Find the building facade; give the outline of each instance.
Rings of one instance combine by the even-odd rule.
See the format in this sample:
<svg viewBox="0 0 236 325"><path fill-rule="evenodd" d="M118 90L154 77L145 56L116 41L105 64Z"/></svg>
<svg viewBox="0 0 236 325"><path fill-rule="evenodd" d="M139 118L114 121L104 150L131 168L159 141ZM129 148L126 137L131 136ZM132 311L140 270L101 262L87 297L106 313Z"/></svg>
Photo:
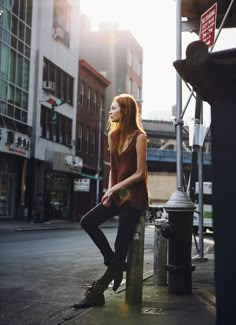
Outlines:
<svg viewBox="0 0 236 325"><path fill-rule="evenodd" d="M80 59L79 64L78 95L77 118L76 151L76 155L82 158L83 162L83 167L81 175L75 180L74 193L74 205L76 218L78 218L95 205L100 199L103 186L103 171L104 131L106 123L104 119L105 110L106 90L110 83L107 79L92 67L87 61Z"/></svg>
<svg viewBox="0 0 236 325"><path fill-rule="evenodd" d="M30 122L30 71L32 48L32 0L13 1L15 2L1 0L0 3L0 218L10 218L24 214L26 187L26 180L27 168L31 153L31 141L32 125Z"/></svg>
<svg viewBox="0 0 236 325"><path fill-rule="evenodd" d="M75 156L75 148L77 89L79 42L78 34L79 26L79 8L78 1L72 0L56 0L40 1L24 0L11 2L3 0L1 6L0 26L1 30L0 37L1 69L0 80L1 84L0 111L1 128L0 165L0 197L2 209L0 214L5 216L23 218L27 213L30 219L34 210L34 202L39 192L43 195L45 211L50 218L66 218L70 215L74 174L78 174L81 168L81 160Z"/></svg>
<svg viewBox="0 0 236 325"><path fill-rule="evenodd" d="M122 93L127 93L132 94L141 104L142 98L142 86L143 64L143 50L139 43L129 31L124 30L120 30L118 25L114 23L101 23L98 31L92 31L90 25L88 18L82 14L80 31L81 39L81 46L80 57L88 61L92 66L106 77L111 83L107 90L106 106L110 106L112 100L115 95Z"/></svg>
<svg viewBox="0 0 236 325"><path fill-rule="evenodd" d="M32 44L30 86L31 96L29 106L33 108L29 117L29 121L32 125L32 143L30 165L28 169L28 199L29 217L34 210L34 200L38 193L42 193L45 209L45 220L52 219L67 219L71 217L73 202L73 186L74 176L80 172L81 166L81 161L75 154L76 115L77 105L77 91L79 44L78 32L79 28L79 6L76 0L49 0L45 2L34 1L32 21ZM34 179L29 175L35 175Z"/></svg>
<svg viewBox="0 0 236 325"><path fill-rule="evenodd" d="M108 112L114 96L123 93L127 93L132 94L139 104L141 112L142 96L143 55L143 50L138 42L129 31L119 29L118 25L114 23L102 23L100 26L98 31L92 31L90 22L87 16L83 15L81 17L80 34L81 38L80 49L80 57L88 62L98 71L111 82L106 91L105 112L105 120L108 120ZM109 168L109 156L105 150L104 155L104 190L107 188ZM107 143L107 139L104 139L104 143Z"/></svg>

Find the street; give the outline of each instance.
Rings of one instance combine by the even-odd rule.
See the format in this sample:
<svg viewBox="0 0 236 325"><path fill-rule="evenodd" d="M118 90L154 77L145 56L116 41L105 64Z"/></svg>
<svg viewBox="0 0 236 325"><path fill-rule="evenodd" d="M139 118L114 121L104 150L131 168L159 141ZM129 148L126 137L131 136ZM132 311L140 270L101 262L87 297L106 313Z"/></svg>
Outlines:
<svg viewBox="0 0 236 325"><path fill-rule="evenodd" d="M54 230L11 232L12 233L2 233L0 239L1 246L0 261L1 266L0 275L0 288L1 292L0 301L0 325L26 325L57 324L61 314L82 297L85 291L84 287L102 275L105 270L102 258L98 250L85 232L79 228L75 230ZM145 231L144 273L153 269L153 260L154 226L146 226ZM117 228L103 228L113 248Z"/></svg>

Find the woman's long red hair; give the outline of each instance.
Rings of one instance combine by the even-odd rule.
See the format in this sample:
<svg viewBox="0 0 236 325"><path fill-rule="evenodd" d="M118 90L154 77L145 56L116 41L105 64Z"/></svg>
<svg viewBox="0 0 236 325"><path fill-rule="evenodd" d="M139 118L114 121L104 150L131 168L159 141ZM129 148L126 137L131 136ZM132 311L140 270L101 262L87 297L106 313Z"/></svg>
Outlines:
<svg viewBox="0 0 236 325"><path fill-rule="evenodd" d="M141 125L141 119L137 103L132 95L126 94L122 94L114 97L113 101L115 101L119 104L121 111L121 118L119 122L111 122L109 118L109 126L108 124L109 133L115 131L116 135L113 139L112 144L112 148L109 149L114 150L118 152L122 150L123 145L127 137L132 134L135 130L139 130L145 134L145 132Z"/></svg>

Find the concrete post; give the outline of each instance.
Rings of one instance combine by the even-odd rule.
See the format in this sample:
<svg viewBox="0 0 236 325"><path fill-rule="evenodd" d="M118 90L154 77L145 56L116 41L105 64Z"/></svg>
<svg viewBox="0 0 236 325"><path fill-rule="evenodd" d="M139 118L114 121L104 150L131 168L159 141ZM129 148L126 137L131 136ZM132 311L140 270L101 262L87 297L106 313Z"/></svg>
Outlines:
<svg viewBox="0 0 236 325"><path fill-rule="evenodd" d="M153 278L153 282L154 286L166 286L167 284L167 272L166 268L167 260L167 242L166 238L164 238L161 232L161 226L167 222L167 220L165 219L157 219L155 222L154 244L154 253Z"/></svg>
<svg viewBox="0 0 236 325"><path fill-rule="evenodd" d="M143 271L144 249L144 237L145 227L144 216L141 216L138 224L137 229L134 235L132 243L129 250L128 257L128 264L126 278L126 285L125 302L130 305L138 305L142 303L142 293Z"/></svg>

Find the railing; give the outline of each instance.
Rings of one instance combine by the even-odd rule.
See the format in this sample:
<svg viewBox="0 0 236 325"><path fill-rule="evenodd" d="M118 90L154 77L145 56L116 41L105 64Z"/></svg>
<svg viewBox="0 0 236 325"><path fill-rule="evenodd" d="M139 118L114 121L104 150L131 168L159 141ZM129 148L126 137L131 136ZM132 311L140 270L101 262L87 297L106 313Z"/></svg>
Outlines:
<svg viewBox="0 0 236 325"><path fill-rule="evenodd" d="M176 162L176 151L172 150L162 150L155 148L148 148L147 151L147 160L150 161L169 162L177 163ZM192 152L188 152L184 151L183 154L183 163L188 163L189 165L192 161ZM211 165L211 154L209 153L203 153L203 164L206 165Z"/></svg>

